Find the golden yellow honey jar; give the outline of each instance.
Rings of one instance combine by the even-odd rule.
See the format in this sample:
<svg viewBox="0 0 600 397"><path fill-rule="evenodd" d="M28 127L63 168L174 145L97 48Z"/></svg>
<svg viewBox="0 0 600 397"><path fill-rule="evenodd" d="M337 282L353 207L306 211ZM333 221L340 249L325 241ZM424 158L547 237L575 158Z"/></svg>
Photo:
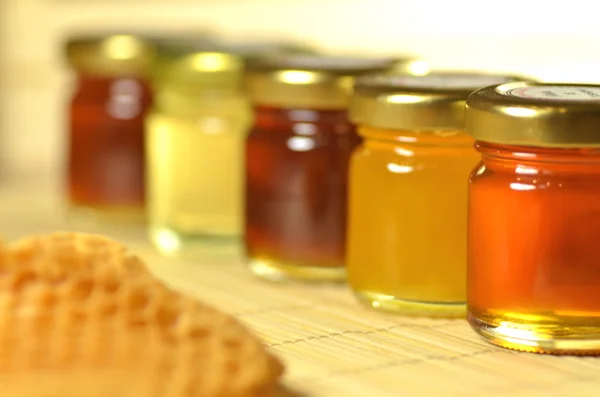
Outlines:
<svg viewBox="0 0 600 397"><path fill-rule="evenodd" d="M465 100L475 89L519 79L515 77L468 73L432 73L425 76L368 76L357 79L349 107L349 115L352 122L358 125L358 133L365 140L354 152L350 163L347 256L348 282L358 299L375 308L409 314L451 317L464 315L466 296L467 181L470 172L480 159L473 147L473 140L464 131Z"/></svg>

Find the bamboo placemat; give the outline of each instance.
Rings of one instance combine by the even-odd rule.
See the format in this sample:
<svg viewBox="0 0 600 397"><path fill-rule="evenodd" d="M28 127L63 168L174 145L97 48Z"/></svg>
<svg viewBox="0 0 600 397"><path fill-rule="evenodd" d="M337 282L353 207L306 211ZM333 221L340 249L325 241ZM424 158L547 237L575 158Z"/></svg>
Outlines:
<svg viewBox="0 0 600 397"><path fill-rule="evenodd" d="M314 286L269 283L256 279L247 272L241 259L235 252L207 252L205 260L177 260L160 257L147 243L142 229L111 228L95 230L119 239L136 250L167 283L236 316L256 332L287 364L286 384L292 391L308 397L385 397L389 396L424 397L436 396L455 397L484 395L489 396L533 397L542 396L597 397L600 393L600 359L589 357L559 357L519 353L493 347L480 340L470 329L464 320L439 320L401 317L375 312L359 305L345 286ZM49 193L37 190L9 189L0 187L0 234L12 239L31 233L41 233L67 228L57 209L59 201Z"/></svg>

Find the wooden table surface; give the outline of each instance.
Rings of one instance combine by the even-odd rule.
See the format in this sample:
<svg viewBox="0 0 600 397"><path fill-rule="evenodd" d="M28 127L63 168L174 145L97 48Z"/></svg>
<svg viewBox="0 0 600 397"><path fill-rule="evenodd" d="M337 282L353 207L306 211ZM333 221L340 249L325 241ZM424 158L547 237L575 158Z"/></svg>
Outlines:
<svg viewBox="0 0 600 397"><path fill-rule="evenodd" d="M217 252L208 248L203 260L178 260L161 257L147 242L144 230L140 226L92 225L72 225L65 220L59 189L53 179L18 178L0 181L0 234L11 240L25 235L64 230L84 230L106 234L127 244L147 262L155 273L173 286L236 316L258 334L286 362L287 370L284 382L289 389L302 395L320 397L421 397L498 396L525 397L548 396L600 396L600 359L589 357L558 357L513 352L488 345L475 335L464 320L439 320L403 317L378 313L357 304L345 286L313 286L290 284L273 284L256 279L247 272L241 257L233 252Z"/></svg>

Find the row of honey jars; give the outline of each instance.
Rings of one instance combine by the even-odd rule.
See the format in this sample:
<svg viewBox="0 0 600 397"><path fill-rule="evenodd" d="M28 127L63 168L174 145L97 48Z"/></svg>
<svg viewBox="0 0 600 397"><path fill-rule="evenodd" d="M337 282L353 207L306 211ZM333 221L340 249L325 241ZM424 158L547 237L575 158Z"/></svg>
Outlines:
<svg viewBox="0 0 600 397"><path fill-rule="evenodd" d="M310 64L307 59L289 58L261 62L247 73L249 92L256 109L256 120L246 142L245 246L250 269L257 275L274 280L288 279L317 281L348 280L358 296L376 307L397 308L415 303L417 312L431 305L437 315L460 315L465 310L466 190L461 182L477 162L477 155L464 131L464 101L471 92L490 83L517 79L511 77L469 73L414 76L414 63L404 62L401 71L389 61L376 67L365 60L338 64ZM444 241L434 252L427 249L433 241Z"/></svg>
<svg viewBox="0 0 600 397"><path fill-rule="evenodd" d="M330 218L322 232L312 219L311 209L303 210L309 190L295 198L270 187L279 185L286 191L287 174L325 162L337 179L345 180L345 160L336 165L326 158L336 155L339 144L346 145L347 156L353 147L353 129L348 122L340 98L345 102L347 79L353 75L399 67L401 61L394 59L377 60L349 59L321 55L271 54L242 59L229 53L187 51L168 58L158 70L154 83L156 98L154 107L147 119L147 216L151 239L157 248L165 254L195 257L200 253L239 247L240 240L244 237L251 264L277 250L278 240L268 240L278 234L284 239L294 239L299 248L279 259L293 258L321 239L333 247L334 255L321 255L311 262L334 261L338 270L343 264L338 253L345 228L339 224L339 215L345 213L345 196L342 191L329 195L325 218ZM299 210L295 217L302 218L311 226L304 234L301 229L290 237L288 214ZM294 158L294 154L314 139L319 139L320 154ZM292 124L302 122L316 134L324 136L311 137L309 130L302 136L293 136ZM333 179L327 178L315 183L312 175L304 183L314 184L309 189L320 189L320 185ZM322 138L331 131L340 136L323 145ZM296 269L305 269L301 258L292 264Z"/></svg>
<svg viewBox="0 0 600 397"><path fill-rule="evenodd" d="M483 89L470 96L467 106L467 132L476 138L482 161L471 174L469 218L466 214L465 176L477 159L464 132L464 102L471 91L512 77L435 74L427 77L385 76L360 78L350 99L350 124L344 118L347 90L359 70L378 71L360 62L351 67L324 63L297 59L261 65L248 74L249 90L258 115L251 134L241 141L246 155L245 198L245 242L252 271L267 278L341 279L347 263L349 283L359 298L373 306L409 313L451 316L463 314L466 290L471 324L486 339L503 346L531 351L588 353L600 351L595 301L597 259L593 241L596 225L598 179L598 86L539 86L523 83ZM88 190L115 176L121 190L136 186L132 173L144 166L126 166L144 153L117 145L108 151L98 150L122 138L110 133L106 142L78 140L76 131L98 132L107 113L112 122L138 120L148 106L149 90L138 72L146 66L132 55L147 48L121 37L109 45L119 62L87 64L85 58L73 57L86 72L80 79L110 98L99 108L92 100L94 91L80 92L74 102L80 108L72 118L73 146L91 148L81 185L91 178ZM196 83L176 78L181 84L164 91L164 99L157 101L156 125L169 128L169 115L186 115L186 106L178 103L181 94ZM230 57L195 57L198 64L239 66ZM131 70L117 82L109 81L112 66ZM72 154L72 176L86 159ZM157 145L146 145L158 151L172 142L170 138ZM168 238L158 245L177 247L177 239ZM85 189L73 188L72 197L85 197ZM112 189L112 197L134 196ZM172 65L183 65L188 61L179 57ZM349 200L349 210L336 211ZM354 133L354 124L359 124L358 137ZM349 182L343 171L349 167ZM198 156L206 155L199 145ZM201 191L210 191L210 182Z"/></svg>
<svg viewBox="0 0 600 397"><path fill-rule="evenodd" d="M292 94L279 85L254 96L254 104L265 107L263 119L258 118L246 144L246 247L252 271L265 278L327 280L342 278L345 266L349 285L360 300L373 307L408 314L462 318L468 309L470 325L485 339L500 346L531 352L594 354L600 353L600 318L597 301L599 260L593 243L600 224L596 216L600 205L600 86L529 83L523 77L462 73L434 73L421 77L391 74L356 78L349 99L350 124L338 121L335 128L323 128L317 121L330 114L309 97L305 86ZM313 79L295 69L292 75L299 87ZM263 88L269 83L264 75L253 83ZM326 91L321 90L317 97L324 100ZM341 99L337 110L345 109ZM358 137L351 125L358 125Z"/></svg>
<svg viewBox="0 0 600 397"><path fill-rule="evenodd" d="M167 38L149 35L121 34L72 36L66 43L66 56L75 76L75 87L69 108L67 162L67 184L68 200L74 220L86 220L89 214L95 221L103 219L141 221L145 219L146 183L146 118L152 109L185 113L187 118L199 97L205 98L203 105L211 104L228 95L243 97L239 85L240 64L253 57L264 54L312 52L309 48L287 42L225 42L203 35ZM220 76L224 95L214 95L221 85L206 77L216 74ZM213 99L209 100L202 94L195 97L195 90L211 93ZM208 55L202 59L196 57L196 63L190 60L194 52ZM169 79L179 73L185 75L174 79L171 89ZM218 111L214 120L223 121L223 113ZM164 197L158 197L159 202L165 202ZM166 67L165 62L174 61ZM159 100L155 106L155 95Z"/></svg>
<svg viewBox="0 0 600 397"><path fill-rule="evenodd" d="M146 213L150 239L159 251L167 255L183 255L193 257L216 246L228 248L239 243L243 227L244 145L252 120L253 112L243 87L243 77L246 64L255 59L280 53L303 53L311 51L302 47L264 42L246 44L186 45L172 46L162 51L153 78L155 103L146 120Z"/></svg>

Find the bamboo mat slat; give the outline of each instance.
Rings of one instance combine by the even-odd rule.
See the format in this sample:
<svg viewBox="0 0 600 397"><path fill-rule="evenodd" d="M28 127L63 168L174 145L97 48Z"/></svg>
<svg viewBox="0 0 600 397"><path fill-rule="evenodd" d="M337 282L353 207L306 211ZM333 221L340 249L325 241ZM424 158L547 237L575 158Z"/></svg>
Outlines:
<svg viewBox="0 0 600 397"><path fill-rule="evenodd" d="M462 397L483 395L497 397L534 397L543 396L600 397L600 359L589 357L558 357L519 353L493 347L479 339L463 320L438 320L423 318L408 318L374 312L358 304L345 286L317 286L273 284L256 279L247 272L240 257L233 254L197 261L169 259L159 256L147 243L143 229L112 228L95 230L119 239L130 246L149 264L154 272L172 286L236 316L253 330L285 361L287 368L285 383L291 391L307 397L386 397L390 396L415 397ZM0 186L0 233L9 240L28 234L69 229L62 218L58 196L46 187L15 188Z"/></svg>

